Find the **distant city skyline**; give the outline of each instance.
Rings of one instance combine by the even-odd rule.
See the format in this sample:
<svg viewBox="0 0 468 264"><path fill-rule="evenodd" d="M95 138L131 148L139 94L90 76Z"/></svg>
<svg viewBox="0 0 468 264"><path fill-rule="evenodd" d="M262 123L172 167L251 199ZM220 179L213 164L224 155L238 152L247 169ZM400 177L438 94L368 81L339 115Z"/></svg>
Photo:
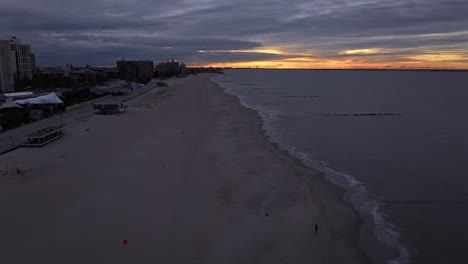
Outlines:
<svg viewBox="0 0 468 264"><path fill-rule="evenodd" d="M52 66L69 64L110 66L122 58L143 60L164 61L176 58L190 66L250 67L273 68L444 68L468 69L468 2L461 0L398 0L390 1L368 0L344 1L319 0L313 1L300 0L282 1L246 1L201 0L196 2L185 0L161 0L156 3L148 0L124 1L91 1L65 2L57 0L3 0L0 9L0 39L7 39L14 36L35 48L37 66Z"/></svg>

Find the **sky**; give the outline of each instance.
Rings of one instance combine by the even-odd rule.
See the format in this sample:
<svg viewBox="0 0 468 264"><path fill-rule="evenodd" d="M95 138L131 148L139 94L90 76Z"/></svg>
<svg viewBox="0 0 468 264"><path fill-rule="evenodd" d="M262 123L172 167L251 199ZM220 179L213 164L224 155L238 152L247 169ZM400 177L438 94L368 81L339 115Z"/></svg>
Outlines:
<svg viewBox="0 0 468 264"><path fill-rule="evenodd" d="M252 67L281 68L449 68L468 69L468 0L462 0L255 0L83 0L75 1L53 0L0 0L0 40L15 36L25 43L31 44L38 66L54 66L67 64L112 66L119 58L164 61L173 58L192 66Z"/></svg>

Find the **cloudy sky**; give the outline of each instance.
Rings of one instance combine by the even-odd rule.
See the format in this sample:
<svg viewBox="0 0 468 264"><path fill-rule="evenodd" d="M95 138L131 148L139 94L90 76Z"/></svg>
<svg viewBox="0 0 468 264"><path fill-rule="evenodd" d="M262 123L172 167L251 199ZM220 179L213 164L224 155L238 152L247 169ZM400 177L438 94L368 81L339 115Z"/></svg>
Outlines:
<svg viewBox="0 0 468 264"><path fill-rule="evenodd" d="M253 66L287 68L333 68L372 67L393 68L416 67L468 68L468 0L251 0L83 0L75 1L53 0L0 0L0 39L6 39L13 35L31 45L36 55L39 66L71 64L114 65L119 58L161 61L173 58L183 61L190 65L233 66Z"/></svg>

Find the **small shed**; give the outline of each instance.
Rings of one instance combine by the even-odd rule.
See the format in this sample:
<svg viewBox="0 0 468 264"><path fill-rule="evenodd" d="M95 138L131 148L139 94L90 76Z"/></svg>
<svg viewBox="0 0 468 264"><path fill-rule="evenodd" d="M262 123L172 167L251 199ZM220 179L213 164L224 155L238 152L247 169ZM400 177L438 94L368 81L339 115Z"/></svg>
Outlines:
<svg viewBox="0 0 468 264"><path fill-rule="evenodd" d="M94 109L99 111L97 113L99 114L108 115L114 115L120 113L120 109L123 107L122 103L110 102L102 102L98 103L95 103L94 105Z"/></svg>

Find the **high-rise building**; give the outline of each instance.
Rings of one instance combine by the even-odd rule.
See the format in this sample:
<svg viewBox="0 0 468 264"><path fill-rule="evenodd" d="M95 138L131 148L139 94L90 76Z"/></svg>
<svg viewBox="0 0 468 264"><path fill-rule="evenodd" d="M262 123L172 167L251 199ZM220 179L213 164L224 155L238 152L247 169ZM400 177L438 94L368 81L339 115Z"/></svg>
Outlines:
<svg viewBox="0 0 468 264"><path fill-rule="evenodd" d="M31 50L30 45L21 44L19 40L14 37L10 38L10 47L12 51L15 51L16 55L16 62L17 72L15 77L19 80L26 79L31 79L33 75Z"/></svg>
<svg viewBox="0 0 468 264"><path fill-rule="evenodd" d="M30 45L25 45L20 43L20 42L16 37L12 37L9 41L7 40L0 40L0 90L3 92L14 91L14 83L16 80L31 79L33 75L33 71L35 66L35 58L31 51Z"/></svg>
<svg viewBox="0 0 468 264"><path fill-rule="evenodd" d="M74 68L72 64L66 64L64 68L63 67L64 76L68 77L68 75L69 77L72 71L73 73Z"/></svg>
<svg viewBox="0 0 468 264"><path fill-rule="evenodd" d="M9 92L14 91L15 78L16 68L15 54L11 51L10 46L10 42L7 40L0 40L0 92Z"/></svg>
<svg viewBox="0 0 468 264"><path fill-rule="evenodd" d="M31 53L31 65L33 77L35 75L37 71L36 67L36 63L35 54L33 53Z"/></svg>

